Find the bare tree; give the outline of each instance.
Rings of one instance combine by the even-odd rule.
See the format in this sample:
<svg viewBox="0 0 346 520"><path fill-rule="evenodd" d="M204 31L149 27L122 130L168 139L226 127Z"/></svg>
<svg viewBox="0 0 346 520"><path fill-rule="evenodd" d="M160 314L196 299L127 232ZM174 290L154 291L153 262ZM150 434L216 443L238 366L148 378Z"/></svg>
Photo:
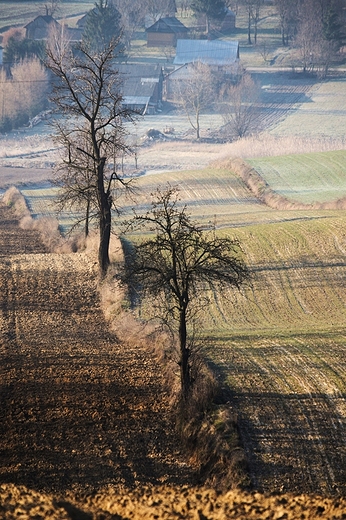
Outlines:
<svg viewBox="0 0 346 520"><path fill-rule="evenodd" d="M289 45L290 40L292 40L296 32L297 25L298 21L298 2L295 0L275 0L275 4L279 15L282 45L286 46Z"/></svg>
<svg viewBox="0 0 346 520"><path fill-rule="evenodd" d="M216 78L209 66L201 62L197 62L189 65L192 69L191 73L187 74L185 78L178 81L177 91L179 100L191 126L196 132L197 139L200 139L200 116L208 109L210 109L214 102L216 97Z"/></svg>
<svg viewBox="0 0 346 520"><path fill-rule="evenodd" d="M342 25L339 13L341 7L337 0L304 0L300 5L298 11L298 20L297 33L294 41L294 45L297 50L296 55L301 66L304 72L317 71L323 78L327 75L330 64L335 56L336 52L340 46L342 38Z"/></svg>
<svg viewBox="0 0 346 520"><path fill-rule="evenodd" d="M222 101L221 110L227 133L231 139L244 136L255 131L255 122L258 116L258 111L257 104L259 97L259 88L249 73L244 73L238 83L225 89L222 94L223 99Z"/></svg>
<svg viewBox="0 0 346 520"><path fill-rule="evenodd" d="M247 21L248 43L249 45L252 44L251 31L252 25L254 29L254 41L255 45L257 42L258 28L258 24L260 20L260 10L263 4L263 0L242 0L245 7L247 15Z"/></svg>
<svg viewBox="0 0 346 520"><path fill-rule="evenodd" d="M83 163L86 164L82 186L86 183L87 201L95 202L99 226L99 250L98 255L100 274L105 275L109 265L109 251L112 217L112 208L115 209L114 200L115 189L127 186L127 182L117 170L116 157L129 150L124 139L127 134L123 123L131 118L131 113L122 106L122 97L120 91L121 79L115 65L116 49L120 40L113 39L95 54L83 43L73 50L66 42L52 42L47 49L47 65L56 78L53 88L52 100L61 116L55 120L55 138L62 144L65 154L63 162L70 177L79 178L83 169Z"/></svg>
<svg viewBox="0 0 346 520"><path fill-rule="evenodd" d="M139 27L144 26L144 22L146 13L147 12L145 2L130 0L113 0L113 4L121 15L122 35L122 39L127 49L130 48L132 38L135 32Z"/></svg>
<svg viewBox="0 0 346 520"><path fill-rule="evenodd" d="M139 286L143 297L152 297L162 302L161 315L165 320L170 320L176 326L179 355L179 361L182 397L184 401L188 400L194 381L192 361L193 351L191 332L189 326L197 306L203 301L203 310L209 301L207 295L211 288L213 294L224 294L229 287L239 288L249 275L243 260L243 256L237 240L217 237L215 230L208 233L203 231L189 216L186 209L179 204L178 192L176 188L169 187L164 191L158 189L150 211L144 215L136 215L131 223L135 227L140 226L154 233L154 237L143 241L135 246L127 263L127 272L125 278L130 284Z"/></svg>

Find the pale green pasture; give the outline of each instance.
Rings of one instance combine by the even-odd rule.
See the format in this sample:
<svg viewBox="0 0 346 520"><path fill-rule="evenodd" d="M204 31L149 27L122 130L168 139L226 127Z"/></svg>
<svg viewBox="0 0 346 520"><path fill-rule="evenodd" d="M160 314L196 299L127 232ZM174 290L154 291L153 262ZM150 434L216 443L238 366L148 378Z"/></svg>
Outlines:
<svg viewBox="0 0 346 520"><path fill-rule="evenodd" d="M332 78L318 84L309 92L310 102L299 105L280 122L271 129L271 133L277 136L302 136L333 138L345 137L346 131L346 77L341 77L337 78Z"/></svg>
<svg viewBox="0 0 346 520"><path fill-rule="evenodd" d="M267 157L253 159L248 161L271 187L276 192L292 200L308 203L332 201L346 196L346 150L340 150L338 151Z"/></svg>

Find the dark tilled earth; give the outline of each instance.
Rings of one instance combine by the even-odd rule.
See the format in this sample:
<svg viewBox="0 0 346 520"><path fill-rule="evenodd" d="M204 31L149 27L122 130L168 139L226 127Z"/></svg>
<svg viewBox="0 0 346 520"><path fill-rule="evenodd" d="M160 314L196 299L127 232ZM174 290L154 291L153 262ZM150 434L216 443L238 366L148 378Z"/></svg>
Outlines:
<svg viewBox="0 0 346 520"><path fill-rule="evenodd" d="M346 518L346 500L342 498L329 499L310 496L244 494L236 490L222 495L210 489L197 488L193 467L189 465L180 451L169 410L169 398L158 361L143 346L124 347L110 331L100 307L96 286L96 264L93 256L85 254L47 254L37 232L20 229L11 211L0 204L0 490L0 518L73 519L172 519L176 518L213 519L235 518L242 519L285 519Z"/></svg>

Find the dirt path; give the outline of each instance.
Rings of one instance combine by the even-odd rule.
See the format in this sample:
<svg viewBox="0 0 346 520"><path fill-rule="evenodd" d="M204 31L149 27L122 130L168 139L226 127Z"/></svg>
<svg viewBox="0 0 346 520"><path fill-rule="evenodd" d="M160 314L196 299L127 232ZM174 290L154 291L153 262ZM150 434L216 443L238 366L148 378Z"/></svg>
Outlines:
<svg viewBox="0 0 346 520"><path fill-rule="evenodd" d="M85 254L47 254L37 234L19 229L8 210L0 206L0 437L0 484L8 482L24 485L32 489L59 492L69 489L97 489L107 484L131 486L147 483L192 483L191 470L177 452L177 443L167 411L167 398L157 365L146 351L140 348L124 349L109 331L100 308L96 290L95 261Z"/></svg>

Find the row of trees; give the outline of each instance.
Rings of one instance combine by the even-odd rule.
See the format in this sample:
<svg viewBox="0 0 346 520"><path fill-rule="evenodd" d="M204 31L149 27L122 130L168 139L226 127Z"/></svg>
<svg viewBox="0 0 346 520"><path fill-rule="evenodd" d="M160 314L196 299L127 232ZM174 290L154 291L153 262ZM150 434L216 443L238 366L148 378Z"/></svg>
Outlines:
<svg viewBox="0 0 346 520"><path fill-rule="evenodd" d="M57 167L57 183L61 189L61 203L70 206L79 205L85 216L84 221L89 222L91 216L97 219L99 231L99 246L98 255L100 275L104 279L110 263L109 248L113 217L117 212L117 194L129 187L128 182L117 168L117 156L131 151L127 148L125 123L132 120L132 113L122 107L118 72L114 65L120 38L114 38L95 49L86 41L82 42L76 50L58 40L47 49L47 66L56 78L53 89L52 100L61 116L55 123L55 139L61 146L62 153L61 160ZM218 238L214 230L208 234L192 221L184 208L180 205L177 191L169 187L156 193L151 211L144 215L135 214L129 225L131 229L144 226L154 237L143 241L133 249L125 271L121 279L136 290L141 289L141 296L151 298L160 303L161 317L174 331L175 325L179 356L180 375L183 403L189 399L194 382L193 357L194 352L190 326L197 302L207 304L207 289L222 292L228 287L239 287L247 277L247 272L238 242L230 238Z"/></svg>

